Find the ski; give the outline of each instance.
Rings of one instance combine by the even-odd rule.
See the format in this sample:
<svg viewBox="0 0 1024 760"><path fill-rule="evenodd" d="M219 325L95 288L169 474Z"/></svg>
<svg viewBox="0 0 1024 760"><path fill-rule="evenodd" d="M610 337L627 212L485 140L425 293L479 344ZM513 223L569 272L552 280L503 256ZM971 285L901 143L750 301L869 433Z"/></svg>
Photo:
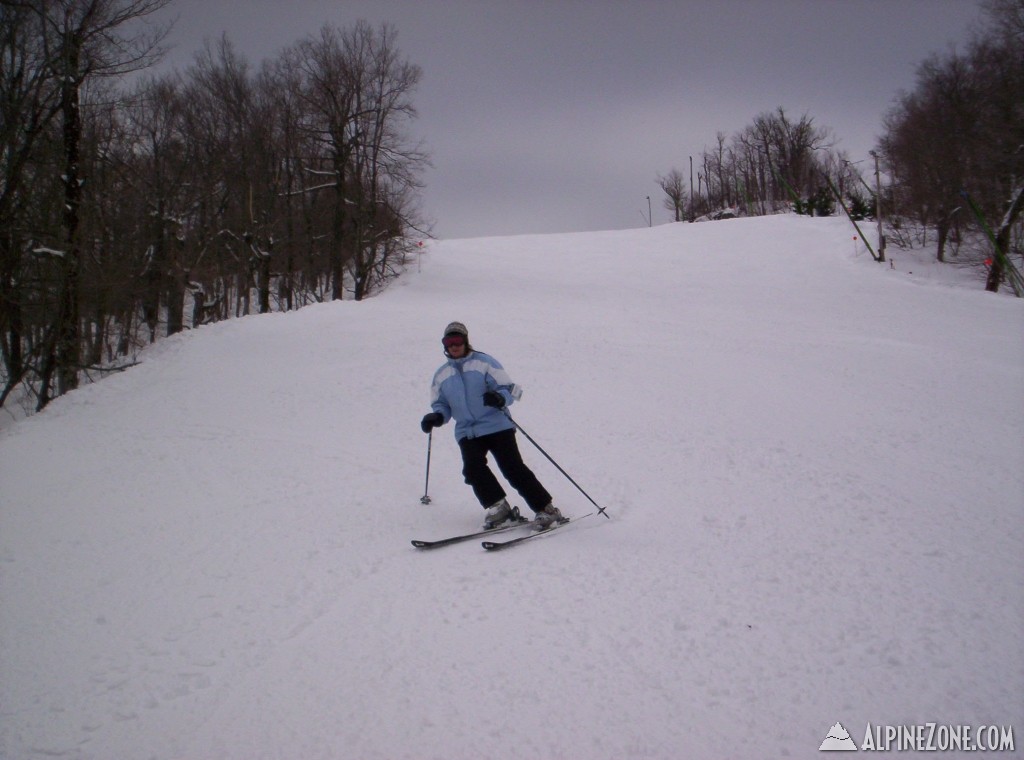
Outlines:
<svg viewBox="0 0 1024 760"><path fill-rule="evenodd" d="M577 517L570 517L565 520L545 529L533 532L527 535L504 541L498 542L486 541L482 542L483 548L489 551L496 551L510 547L532 539L547 535L566 525L571 522L591 516L594 513L590 513Z"/></svg>
<svg viewBox="0 0 1024 760"><path fill-rule="evenodd" d="M530 524L530 520L522 517L520 520L497 528L482 530L471 533L433 541L413 540L411 542L414 547L421 549L432 549L450 545L492 534L504 532L516 528L526 526Z"/></svg>

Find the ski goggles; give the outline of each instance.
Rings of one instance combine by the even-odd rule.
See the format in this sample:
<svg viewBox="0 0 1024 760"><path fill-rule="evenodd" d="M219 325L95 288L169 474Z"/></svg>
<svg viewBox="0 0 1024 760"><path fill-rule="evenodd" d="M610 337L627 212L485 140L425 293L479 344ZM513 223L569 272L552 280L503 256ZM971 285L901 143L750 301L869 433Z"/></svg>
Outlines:
<svg viewBox="0 0 1024 760"><path fill-rule="evenodd" d="M442 343L445 348L460 347L466 345L466 338L461 335L449 335L451 336L446 336L442 339Z"/></svg>

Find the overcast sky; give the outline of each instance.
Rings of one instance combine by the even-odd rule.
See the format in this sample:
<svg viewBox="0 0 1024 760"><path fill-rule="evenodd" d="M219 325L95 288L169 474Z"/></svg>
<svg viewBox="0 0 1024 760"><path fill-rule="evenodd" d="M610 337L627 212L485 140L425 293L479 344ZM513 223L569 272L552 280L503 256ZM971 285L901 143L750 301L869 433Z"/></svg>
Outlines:
<svg viewBox="0 0 1024 760"><path fill-rule="evenodd" d="M931 53L964 45L971 23L980 19L979 0L287 0L173 0L166 16L177 15L168 64L184 69L204 43L225 34L254 66L328 23L344 28L359 20L392 23L398 30L397 46L406 59L424 69L414 101L420 115L411 128L430 154L433 167L426 173L422 207L440 238L615 229L645 226L649 195L655 224L671 221L655 179L675 167L689 175L689 158L714 144L718 130L732 136L761 113L782 106L795 118L807 112L818 125L831 128L852 161L867 159L881 129L882 117L899 91L913 88L916 66Z"/></svg>

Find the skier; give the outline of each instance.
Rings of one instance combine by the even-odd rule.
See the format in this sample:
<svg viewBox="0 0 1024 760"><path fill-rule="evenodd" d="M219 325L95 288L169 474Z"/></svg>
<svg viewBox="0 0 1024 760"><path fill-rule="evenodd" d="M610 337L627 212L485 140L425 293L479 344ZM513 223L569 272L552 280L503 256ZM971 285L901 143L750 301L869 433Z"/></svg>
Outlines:
<svg viewBox="0 0 1024 760"><path fill-rule="evenodd" d="M435 372L431 387L431 412L422 417L421 428L425 434L455 418L455 436L462 454L464 478L485 511L484 529L493 529L518 518L518 511L509 506L505 491L488 466L487 455L492 453L502 474L535 513L534 528L541 531L566 520L553 504L551 496L523 461L517 445L515 425L503 409L521 397L521 392L498 361L487 354L473 349L469 342L467 328L462 322L452 322L445 328L442 343L448 361Z"/></svg>

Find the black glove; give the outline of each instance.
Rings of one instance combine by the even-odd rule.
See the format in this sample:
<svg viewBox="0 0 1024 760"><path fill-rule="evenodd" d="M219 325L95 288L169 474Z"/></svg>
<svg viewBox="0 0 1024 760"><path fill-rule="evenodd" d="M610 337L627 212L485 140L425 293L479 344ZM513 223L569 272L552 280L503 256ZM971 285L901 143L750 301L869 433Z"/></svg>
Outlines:
<svg viewBox="0 0 1024 760"><path fill-rule="evenodd" d="M422 419L421 424L421 428L424 433L429 433L433 427L439 427L444 424L444 419L441 413L433 412L425 415Z"/></svg>
<svg viewBox="0 0 1024 760"><path fill-rule="evenodd" d="M502 394L495 390L489 390L483 394L483 401L484 405L498 409L502 409L506 406L506 402Z"/></svg>

